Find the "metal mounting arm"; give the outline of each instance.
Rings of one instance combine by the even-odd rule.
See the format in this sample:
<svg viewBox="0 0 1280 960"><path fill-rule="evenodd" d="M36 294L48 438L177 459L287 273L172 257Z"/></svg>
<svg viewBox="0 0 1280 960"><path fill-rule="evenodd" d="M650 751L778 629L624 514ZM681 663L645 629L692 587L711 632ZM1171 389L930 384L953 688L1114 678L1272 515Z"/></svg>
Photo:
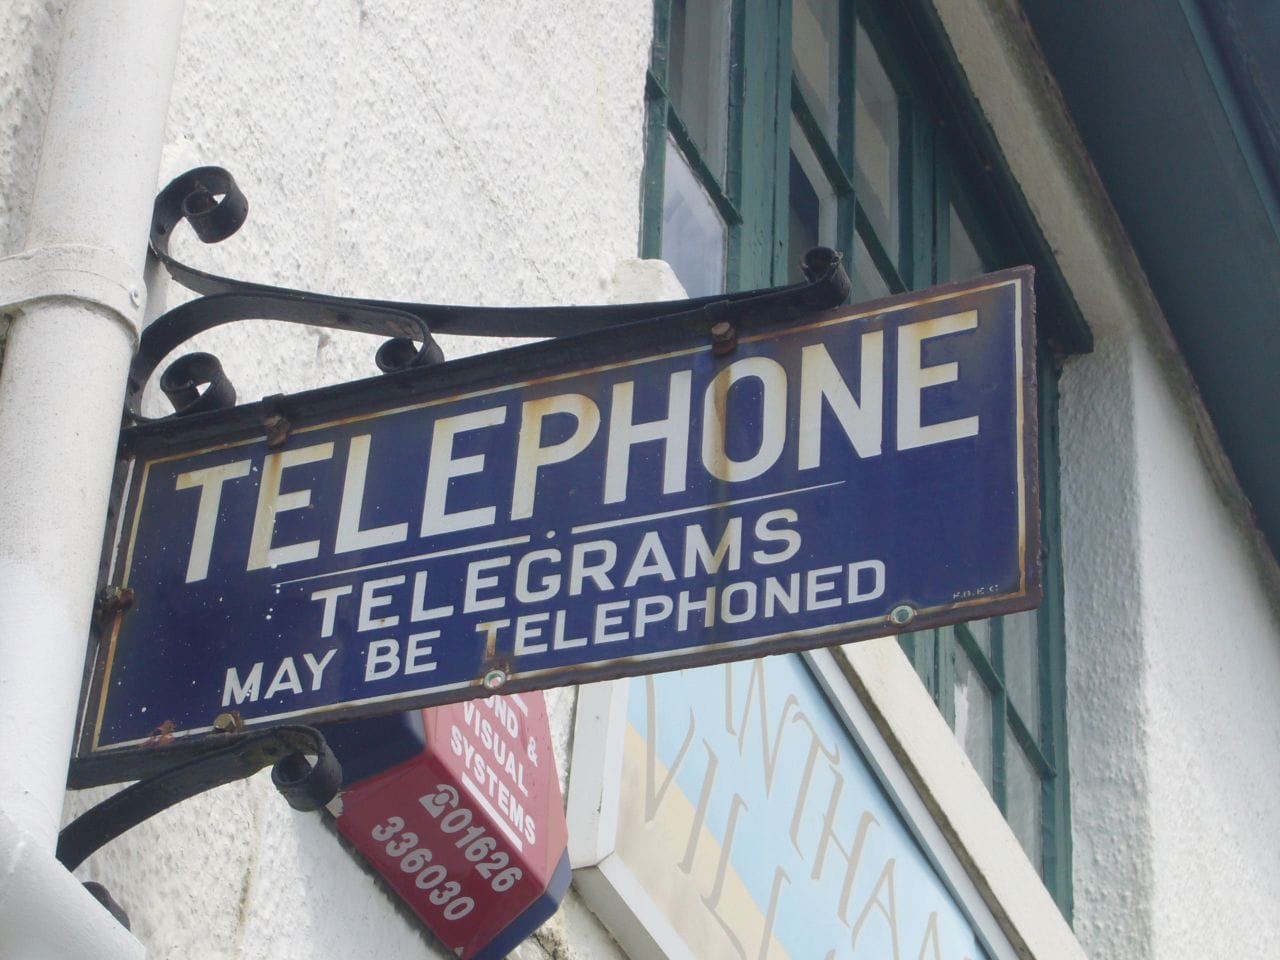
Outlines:
<svg viewBox="0 0 1280 960"><path fill-rule="evenodd" d="M142 390L166 355L190 338L215 326L250 318L281 320L392 337L378 352L377 364L384 373L443 362L443 354L432 338L432 332L484 336L569 337L645 320L704 312L712 323L723 318L724 307L791 317L836 306L847 300L851 287L836 251L820 247L808 251L801 261L808 283L675 301L585 306L493 307L425 304L333 296L236 280L197 270L171 257L167 248L174 229L185 219L204 243L216 243L234 234L247 218L248 202L227 170L214 166L195 168L174 179L156 198L151 235L151 250L175 281L204 296L174 308L155 320L144 332L130 372L126 409L134 422L145 422L139 410ZM162 385L181 415L234 405L234 391L209 355L199 357L170 374ZM201 394L199 385L211 385Z"/></svg>
<svg viewBox="0 0 1280 960"><path fill-rule="evenodd" d="M63 828L58 838L57 859L72 871L101 846L161 811L212 788L247 777L271 764L273 782L293 808L304 811L317 810L329 803L341 788L341 766L320 732L308 726L286 725L259 732L222 734L218 746L131 785L92 808ZM314 764L307 761L306 754L316 757Z"/></svg>

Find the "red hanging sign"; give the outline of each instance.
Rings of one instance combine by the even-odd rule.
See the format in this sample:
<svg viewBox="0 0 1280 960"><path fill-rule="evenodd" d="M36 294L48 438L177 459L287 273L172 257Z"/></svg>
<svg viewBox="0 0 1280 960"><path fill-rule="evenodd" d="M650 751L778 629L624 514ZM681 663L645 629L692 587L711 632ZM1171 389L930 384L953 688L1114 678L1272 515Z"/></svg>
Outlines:
<svg viewBox="0 0 1280 960"><path fill-rule="evenodd" d="M418 754L343 791L338 827L450 951L465 960L503 957L556 910L569 882L566 827L543 694L525 693L448 705L421 711L425 743Z"/></svg>

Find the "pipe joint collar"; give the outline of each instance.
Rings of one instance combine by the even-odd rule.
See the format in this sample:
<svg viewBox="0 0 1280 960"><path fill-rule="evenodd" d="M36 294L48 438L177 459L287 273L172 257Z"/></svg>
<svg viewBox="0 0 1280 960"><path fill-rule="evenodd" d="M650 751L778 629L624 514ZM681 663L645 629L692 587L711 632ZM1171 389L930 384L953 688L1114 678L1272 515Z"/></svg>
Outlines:
<svg viewBox="0 0 1280 960"><path fill-rule="evenodd" d="M145 286L137 267L100 248L68 244L34 248L0 260L0 312L48 299L68 299L90 304L105 310L127 328L136 344L142 323Z"/></svg>
<svg viewBox="0 0 1280 960"><path fill-rule="evenodd" d="M146 960L145 947L36 839L0 810L0 957L26 960L33 957L43 960L78 960L89 956L99 960Z"/></svg>

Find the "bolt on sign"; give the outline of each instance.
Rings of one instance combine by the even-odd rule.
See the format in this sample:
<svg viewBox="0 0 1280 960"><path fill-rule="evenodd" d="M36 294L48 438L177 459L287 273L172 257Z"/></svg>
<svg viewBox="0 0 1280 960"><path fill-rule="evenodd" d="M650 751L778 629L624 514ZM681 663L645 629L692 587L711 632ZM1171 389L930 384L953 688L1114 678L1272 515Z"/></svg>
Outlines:
<svg viewBox="0 0 1280 960"><path fill-rule="evenodd" d="M570 882L566 826L544 700L540 693L476 699L409 714L414 726L409 757L342 790L338 829L453 955L469 960L495 960L506 955L555 912ZM353 755L364 753L359 724L354 724ZM346 732L332 738L341 758Z"/></svg>
<svg viewBox="0 0 1280 960"><path fill-rule="evenodd" d="M134 592L131 608L104 617L82 729L80 758L103 758L151 743L158 728L174 743L206 733L217 714L236 710L247 725L366 716L475 697L810 648L1033 607L1039 596L1032 272L1022 269L792 321L726 313L737 337L713 341L705 316L667 318L192 417L190 423L141 425L122 434L122 497L108 584Z"/></svg>

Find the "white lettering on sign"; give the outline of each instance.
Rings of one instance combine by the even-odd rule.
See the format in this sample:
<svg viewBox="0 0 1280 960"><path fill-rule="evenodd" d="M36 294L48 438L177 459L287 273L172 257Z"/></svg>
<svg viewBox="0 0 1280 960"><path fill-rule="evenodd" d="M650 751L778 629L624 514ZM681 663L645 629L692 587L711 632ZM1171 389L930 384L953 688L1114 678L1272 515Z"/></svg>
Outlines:
<svg viewBox="0 0 1280 960"><path fill-rule="evenodd" d="M697 471L703 483L737 484L755 479L780 466L800 472L819 469L827 458L848 453L824 448L823 418L839 426L836 438L862 460L885 454L887 394L896 398L891 434L897 452L978 436L981 426L978 414L930 423L925 402L930 390L964 382L959 362L926 363L926 344L975 333L979 315L973 310L859 335L856 369L840 366L824 343L803 347L797 371L763 356L748 356L726 364L695 398L690 370L674 371L662 386L666 402L663 416L638 420L637 393L656 390L653 379L623 380L613 384L603 412L598 401L577 392L511 401L433 421L418 516L413 503L367 504L370 462L378 438L370 433L180 473L175 482L177 490L197 490L185 581L194 582L207 578L214 543L229 525L242 525L235 541L249 543L244 568L249 571L404 543L414 528L420 538L528 519L539 511L539 480L549 469L582 457L604 430L603 462L587 474L600 506L685 492ZM729 563L742 539L738 531L716 545L689 543L680 555L662 555L655 548L632 569L615 569L614 545L606 540L574 544L566 572L562 547L529 553L516 561L517 587L535 598L562 587L556 577L567 574L570 595L654 576L664 578L691 563ZM500 573L476 567L466 598L470 610L499 609L505 600L492 587ZM341 470L336 525L329 510L309 511L318 476ZM251 517L222 509L228 488L256 484L256 506ZM490 474L496 503L463 503L458 482ZM639 490L633 478L633 463L660 459L656 490ZM751 449L741 449L729 440L739 419L753 423ZM771 541L780 553L792 549L794 532L779 529ZM504 451L480 442L508 422ZM450 616L453 607L415 605L426 619ZM330 612L344 595L318 592L314 598ZM277 535L276 520L290 512L289 530L309 532ZM896 362L886 369L888 337L896 338ZM798 412L799 430L787 431L787 410ZM702 436L697 451L689 448L695 426Z"/></svg>
<svg viewBox="0 0 1280 960"><path fill-rule="evenodd" d="M223 484L227 481L247 476L251 468L251 460L240 460L228 464L179 474L174 482L177 490L200 488L200 494L191 551L189 557L185 581L189 583L204 580L207 576L213 541L215 523L219 512Z"/></svg>
<svg viewBox="0 0 1280 960"><path fill-rule="evenodd" d="M363 632L369 630L396 626L399 622L399 617L395 615L376 617L372 615L375 610L390 605L394 598L388 593L378 592L388 588L405 584L406 576L400 575L365 582L362 587L357 630Z"/></svg>
<svg viewBox="0 0 1280 960"><path fill-rule="evenodd" d="M441 636L440 631L433 630L409 634L403 645L395 638L387 638L371 641L366 648L364 682L383 680L402 675L406 676L434 671L437 667L437 661L432 659L433 647L428 641L435 641Z"/></svg>
<svg viewBox="0 0 1280 960"><path fill-rule="evenodd" d="M764 357L750 357L729 365L714 378L704 395L702 461L707 472L719 481L740 482L756 478L772 467L780 459L786 440L786 409L787 373L777 361ZM733 385L747 379L755 379L761 386L758 408L751 411L752 419L757 419L762 424L760 445L750 457L740 461L732 460L726 448L728 432L727 413L729 406L728 395Z"/></svg>
<svg viewBox="0 0 1280 960"><path fill-rule="evenodd" d="M336 554L405 541L408 534L408 523L403 522L365 529L361 528L361 515L366 483L371 436L367 434L351 438L342 492L337 532L334 550Z"/></svg>
<svg viewBox="0 0 1280 960"><path fill-rule="evenodd" d="M455 459L453 455L454 440L458 434L502 424L506 418L506 408L498 407L439 420L434 424L430 458L427 471L421 533L423 537L451 531L491 525L496 517L496 507L482 507L451 513L445 508L450 479L479 473L484 469L485 459L484 453Z"/></svg>
<svg viewBox="0 0 1280 960"><path fill-rule="evenodd" d="M283 512L311 507L311 493L308 488L286 493L280 490L284 469L331 459L334 452L334 444L329 442L312 446L270 453L265 456L246 569L252 570L316 558L320 552L320 542L316 540L275 547L273 541L276 515Z"/></svg>
<svg viewBox="0 0 1280 960"><path fill-rule="evenodd" d="M518 851L526 843L537 843L538 827L534 811L526 806L530 797L527 781L533 783L532 770L526 775L526 767L537 769L538 759L534 738L528 734L522 718L528 716L528 708L519 694L466 701L462 706L462 725L455 723L450 728L449 741L452 752L464 762L463 780L477 802L483 805Z"/></svg>
<svg viewBox="0 0 1280 960"><path fill-rule="evenodd" d="M321 638L327 638L333 636L335 627L337 608L337 600L341 597L349 595L353 592L353 587L348 584L315 591L309 596L312 601L320 600L323 604L322 625L320 634Z"/></svg>
<svg viewBox="0 0 1280 960"><path fill-rule="evenodd" d="M959 379L959 365L953 362L929 366L922 364L922 346L925 340L941 337L975 329L977 325L977 310L920 322L901 327L898 339L898 398L897 441L899 451L976 436L979 431L979 418L975 416L925 425L921 419L921 396L926 388L954 382Z"/></svg>
<svg viewBox="0 0 1280 960"><path fill-rule="evenodd" d="M582 394L567 394L523 402L513 481L511 519L523 519L532 516L539 468L570 460L586 449L600 426L600 412L594 401ZM573 434L558 443L542 446L543 420L554 415L569 415L577 422Z"/></svg>
<svg viewBox="0 0 1280 960"><path fill-rule="evenodd" d="M560 548L535 549L521 555L501 554L470 560L462 576L460 614L473 619L453 622L452 630L471 630L488 651L501 645L517 658L642 638L660 628L678 634L723 624L768 623L809 612L850 608L884 597L889 572L881 559L869 558L819 566L803 564L801 520L795 508L766 510L748 524L743 516L719 517L720 533L710 536L700 522L675 530L645 530L625 552L611 539L591 539ZM375 633L364 649L363 676L367 684L436 669L433 647L441 632L420 630L408 624L453 614L453 604L427 605L449 598L448 584L433 589L428 570L354 581L312 591L320 640L332 637L342 616L356 634ZM643 588L643 594L615 600L609 594ZM513 596L515 610L507 617L491 613L505 609Z"/></svg>
<svg viewBox="0 0 1280 960"><path fill-rule="evenodd" d="M880 456L882 447L884 348L882 331L872 331L861 337L860 399L855 399L825 345L815 344L803 348L800 381L800 398L798 467L803 470L816 468L821 462L821 420L824 402L833 412L858 456L865 458Z"/></svg>
<svg viewBox="0 0 1280 960"><path fill-rule="evenodd" d="M668 411L666 418L638 424L633 421L634 381L625 381L613 387L609 426L609 443L606 459L603 502L608 504L626 501L631 448L641 442L661 442L663 450L663 494L681 492L687 488L688 428L691 406L691 371L679 371L670 376L667 389Z"/></svg>
<svg viewBox="0 0 1280 960"><path fill-rule="evenodd" d="M481 878L488 881L493 892L500 894L510 890L524 875L520 866L510 865L510 858L506 851L498 849L498 842L488 832L467 804L462 803L462 796L454 785L438 784L434 792L421 796L418 802L428 814L439 821L437 829L451 840L456 848L464 850L464 858L471 863ZM508 828L498 819L495 823L511 839ZM475 796L481 807L488 807L482 797ZM518 838L514 838L518 850L523 848ZM416 880L414 885L420 888L427 886ZM454 841L452 834L460 834Z"/></svg>
<svg viewBox="0 0 1280 960"><path fill-rule="evenodd" d="M325 670L337 652L337 648L330 648L320 658L310 652L304 652L297 657L287 656L281 659L275 667L265 693L261 691L266 661L259 661L251 665L242 676L238 668L233 666L226 669L221 706L226 707L262 699L270 700L283 693L300 694L309 689L312 693L322 688ZM298 660L302 665L302 673L299 669Z"/></svg>
<svg viewBox="0 0 1280 960"><path fill-rule="evenodd" d="M577 611L567 608L475 623L475 630L488 648L510 640L514 656L520 657L590 645L603 645L643 636L655 624L667 624L676 634L715 626L717 622L733 624L749 621L765 621L785 615L858 604L880 598L885 592L886 568L881 560L869 559L836 566L808 569L781 577L774 576L676 592L674 596L660 594L625 600L601 602L587 608L585 627L579 612L579 636L566 634L566 618Z"/></svg>

